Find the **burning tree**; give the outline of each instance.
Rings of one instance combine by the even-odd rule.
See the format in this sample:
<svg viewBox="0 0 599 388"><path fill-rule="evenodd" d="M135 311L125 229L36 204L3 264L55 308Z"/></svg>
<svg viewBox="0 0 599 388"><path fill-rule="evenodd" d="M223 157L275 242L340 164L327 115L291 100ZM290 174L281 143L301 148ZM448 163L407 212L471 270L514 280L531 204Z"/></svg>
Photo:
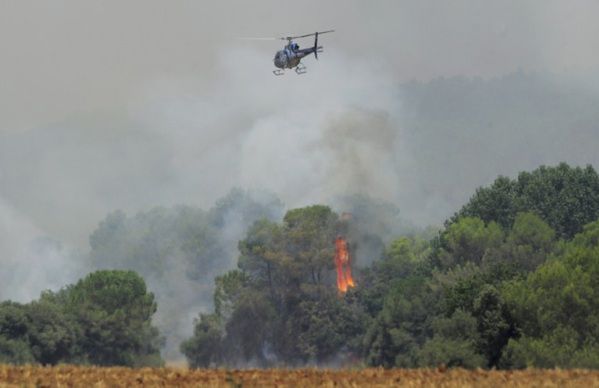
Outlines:
<svg viewBox="0 0 599 388"><path fill-rule="evenodd" d="M351 263L349 245L346 239L339 235L335 241L335 263L337 271L337 288L339 292L343 293L347 292L348 288L354 287L355 285L351 272Z"/></svg>
<svg viewBox="0 0 599 388"><path fill-rule="evenodd" d="M350 257L347 241L335 237L344 234L343 224L336 213L326 206L317 205L288 211L281 224L264 220L255 223L248 231L246 238L240 242L239 270L230 272L216 279L215 314L204 315L197 321L194 336L184 343L182 349L193 367L216 365L239 366L251 361L258 366L301 365L309 361L322 362L335 357L356 353L368 320L352 298L339 298L335 283L335 264L331 258L336 256L343 278L344 292L354 284L349 267Z"/></svg>

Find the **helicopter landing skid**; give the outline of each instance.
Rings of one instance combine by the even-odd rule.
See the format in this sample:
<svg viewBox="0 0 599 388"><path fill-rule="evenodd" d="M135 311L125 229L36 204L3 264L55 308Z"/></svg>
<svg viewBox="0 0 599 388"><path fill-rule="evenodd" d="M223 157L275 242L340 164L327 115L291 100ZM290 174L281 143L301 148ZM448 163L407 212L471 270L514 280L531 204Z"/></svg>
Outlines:
<svg viewBox="0 0 599 388"><path fill-rule="evenodd" d="M280 69L276 69L272 71L274 75L279 76L284 75L284 70Z"/></svg>
<svg viewBox="0 0 599 388"><path fill-rule="evenodd" d="M301 74L305 74L307 71L307 70L306 66L300 63L295 69L296 74L301 75Z"/></svg>

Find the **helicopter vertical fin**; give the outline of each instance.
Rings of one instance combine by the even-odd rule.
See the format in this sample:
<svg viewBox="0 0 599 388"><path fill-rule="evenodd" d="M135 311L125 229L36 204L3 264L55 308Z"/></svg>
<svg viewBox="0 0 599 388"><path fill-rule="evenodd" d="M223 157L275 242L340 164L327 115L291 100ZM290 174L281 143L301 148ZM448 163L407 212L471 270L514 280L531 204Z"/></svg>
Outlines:
<svg viewBox="0 0 599 388"><path fill-rule="evenodd" d="M314 51L315 58L318 59L318 54L317 56L318 50L318 32L315 33Z"/></svg>

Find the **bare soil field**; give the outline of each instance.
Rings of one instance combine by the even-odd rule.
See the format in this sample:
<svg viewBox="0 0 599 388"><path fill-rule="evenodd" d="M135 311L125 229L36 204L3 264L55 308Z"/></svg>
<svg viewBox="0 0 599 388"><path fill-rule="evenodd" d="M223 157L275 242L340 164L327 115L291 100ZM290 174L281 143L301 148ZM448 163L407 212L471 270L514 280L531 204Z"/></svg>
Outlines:
<svg viewBox="0 0 599 388"><path fill-rule="evenodd" d="M447 369L377 369L343 370L306 369L234 370L217 369L192 370L180 368L143 368L137 369L114 367L94 367L60 366L52 367L0 365L0 387L103 387L140 386L155 387L166 386L189 387L310 387L314 386L335 387L383 387L390 386L413 387L496 387L500 386L521 387L599 387L599 371L579 370L545 370L533 369L518 371L502 371Z"/></svg>

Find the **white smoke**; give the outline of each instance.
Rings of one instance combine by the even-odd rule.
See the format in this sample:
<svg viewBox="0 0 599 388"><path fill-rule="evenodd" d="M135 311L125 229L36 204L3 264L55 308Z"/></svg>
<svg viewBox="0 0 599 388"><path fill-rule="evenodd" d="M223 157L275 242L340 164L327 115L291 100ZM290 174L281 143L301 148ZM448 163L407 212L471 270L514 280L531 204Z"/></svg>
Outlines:
<svg viewBox="0 0 599 388"><path fill-rule="evenodd" d="M0 198L0 262L1 266L0 277L0 300L11 300L21 302L27 302L38 297L43 290L58 290L68 283L76 280L82 273L81 263L77 259L78 255L75 251L48 237L25 216L17 211Z"/></svg>
<svg viewBox="0 0 599 388"><path fill-rule="evenodd" d="M320 62L308 57L304 61L308 68L308 74L299 76L292 71L281 77L275 77L270 72L272 66L270 57L259 51L244 47L225 50L218 61L223 76L214 82L197 86L193 92L175 81L169 84L162 81L147 90L145 103L136 107L136 115L153 131L169 137L175 151L170 161L180 187L201 188L201 196L221 194L233 185L254 189L263 189L276 193L290 207L324 201L335 195L354 192L367 194L390 201L397 201L401 193L398 174L406 164L399 162L401 131L398 121L400 101L390 70L370 59L362 61L351 60L338 53L322 53Z"/></svg>

